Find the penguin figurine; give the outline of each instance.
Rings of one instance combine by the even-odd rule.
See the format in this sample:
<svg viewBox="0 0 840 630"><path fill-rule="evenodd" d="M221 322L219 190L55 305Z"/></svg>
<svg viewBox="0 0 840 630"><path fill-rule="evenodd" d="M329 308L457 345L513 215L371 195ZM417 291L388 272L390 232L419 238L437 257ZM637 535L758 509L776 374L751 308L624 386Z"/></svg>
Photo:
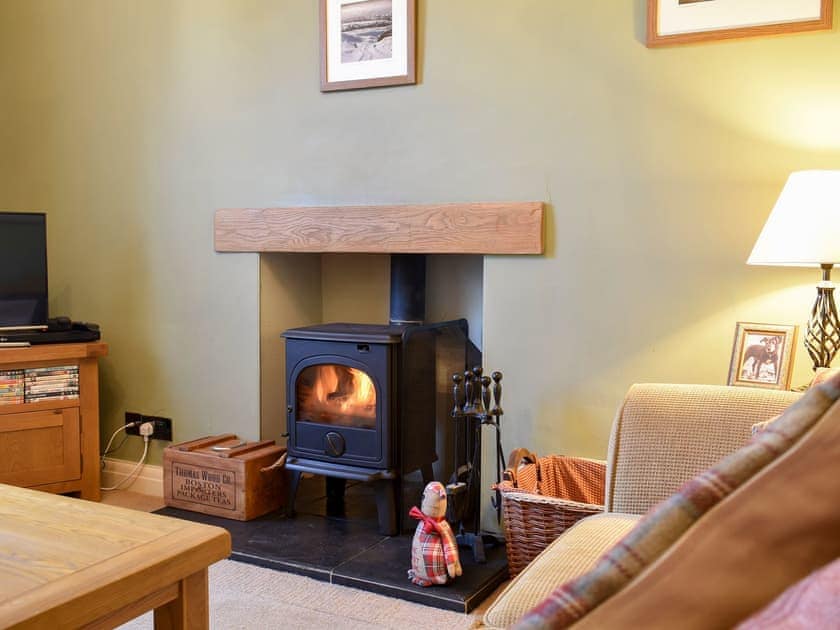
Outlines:
<svg viewBox="0 0 840 630"><path fill-rule="evenodd" d="M409 513L410 516L420 521L415 531L411 549L411 568L408 572L409 579L414 583L424 587L439 584L446 584L449 580L462 574L457 544L450 525L445 519L447 504L446 490L440 482L431 482L424 488L421 509L414 505Z"/></svg>

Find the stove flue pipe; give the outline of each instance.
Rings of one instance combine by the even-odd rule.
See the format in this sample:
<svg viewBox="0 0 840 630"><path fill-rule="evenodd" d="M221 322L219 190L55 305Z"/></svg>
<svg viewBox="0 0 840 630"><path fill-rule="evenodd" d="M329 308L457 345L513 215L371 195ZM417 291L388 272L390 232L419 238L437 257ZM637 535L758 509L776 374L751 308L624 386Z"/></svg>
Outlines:
<svg viewBox="0 0 840 630"><path fill-rule="evenodd" d="M422 254L392 254L390 261L390 315L389 320L391 325L406 324L423 324L426 316L426 297L425 293L426 273L426 256Z"/></svg>

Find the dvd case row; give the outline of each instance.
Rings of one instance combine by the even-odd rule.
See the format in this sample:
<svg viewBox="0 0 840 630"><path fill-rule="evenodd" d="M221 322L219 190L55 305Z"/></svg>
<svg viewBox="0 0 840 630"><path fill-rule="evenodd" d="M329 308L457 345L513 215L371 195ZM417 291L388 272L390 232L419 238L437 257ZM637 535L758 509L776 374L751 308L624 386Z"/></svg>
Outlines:
<svg viewBox="0 0 840 630"><path fill-rule="evenodd" d="M38 401L72 399L78 398L79 392L79 370L77 365L0 370L0 404L19 404Z"/></svg>

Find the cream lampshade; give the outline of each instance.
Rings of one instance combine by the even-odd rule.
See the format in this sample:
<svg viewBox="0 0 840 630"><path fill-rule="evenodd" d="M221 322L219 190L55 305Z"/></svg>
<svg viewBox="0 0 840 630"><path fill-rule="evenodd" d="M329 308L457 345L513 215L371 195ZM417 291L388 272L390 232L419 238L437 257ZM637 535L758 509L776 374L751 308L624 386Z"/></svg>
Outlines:
<svg viewBox="0 0 840 630"><path fill-rule="evenodd" d="M791 174L755 244L747 264L822 267L823 281L817 286L817 298L808 323L805 344L814 363L814 369L829 366L840 345L840 323L833 295L834 287L829 278L834 265L840 263L840 170L820 171L798 171Z"/></svg>

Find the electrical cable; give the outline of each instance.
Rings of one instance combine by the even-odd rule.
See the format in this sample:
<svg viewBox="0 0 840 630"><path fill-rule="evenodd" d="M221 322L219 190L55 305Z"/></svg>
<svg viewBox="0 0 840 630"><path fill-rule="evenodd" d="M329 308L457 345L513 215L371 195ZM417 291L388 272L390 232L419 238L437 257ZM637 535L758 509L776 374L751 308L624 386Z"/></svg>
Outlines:
<svg viewBox="0 0 840 630"><path fill-rule="evenodd" d="M123 434L122 439L114 447L107 450L102 454L103 458L109 454L114 453L120 450L124 445L130 436L126 433L127 434ZM103 463L103 469L104 467L104 461Z"/></svg>
<svg viewBox="0 0 840 630"><path fill-rule="evenodd" d="M116 490L120 488L130 481L133 483L135 474L139 471L141 466L143 465L148 454L149 441L154 432L154 428L152 423L148 422L141 423L137 422L131 422L117 429L112 435L101 458L101 463L104 471L105 456L110 450L111 444L118 433L122 430L139 425L139 433L143 436L144 442L144 450L140 460L135 465L133 469L120 481L112 487L100 487L101 490L106 491Z"/></svg>
<svg viewBox="0 0 840 630"><path fill-rule="evenodd" d="M109 487L100 487L100 490L105 491L112 491L120 488L129 480L133 481L132 477L138 472L140 468L144 463L148 453L149 440L149 436L144 436L144 450L141 458L130 472L119 482L113 486Z"/></svg>
<svg viewBox="0 0 840 630"><path fill-rule="evenodd" d="M108 442L105 449L100 458L101 468L104 469L105 465L105 456L111 452L118 450L123 444L127 438L127 434L121 443L111 451L111 446L115 437L122 431L126 430L139 424L138 422L132 422L124 425L115 430Z"/></svg>

